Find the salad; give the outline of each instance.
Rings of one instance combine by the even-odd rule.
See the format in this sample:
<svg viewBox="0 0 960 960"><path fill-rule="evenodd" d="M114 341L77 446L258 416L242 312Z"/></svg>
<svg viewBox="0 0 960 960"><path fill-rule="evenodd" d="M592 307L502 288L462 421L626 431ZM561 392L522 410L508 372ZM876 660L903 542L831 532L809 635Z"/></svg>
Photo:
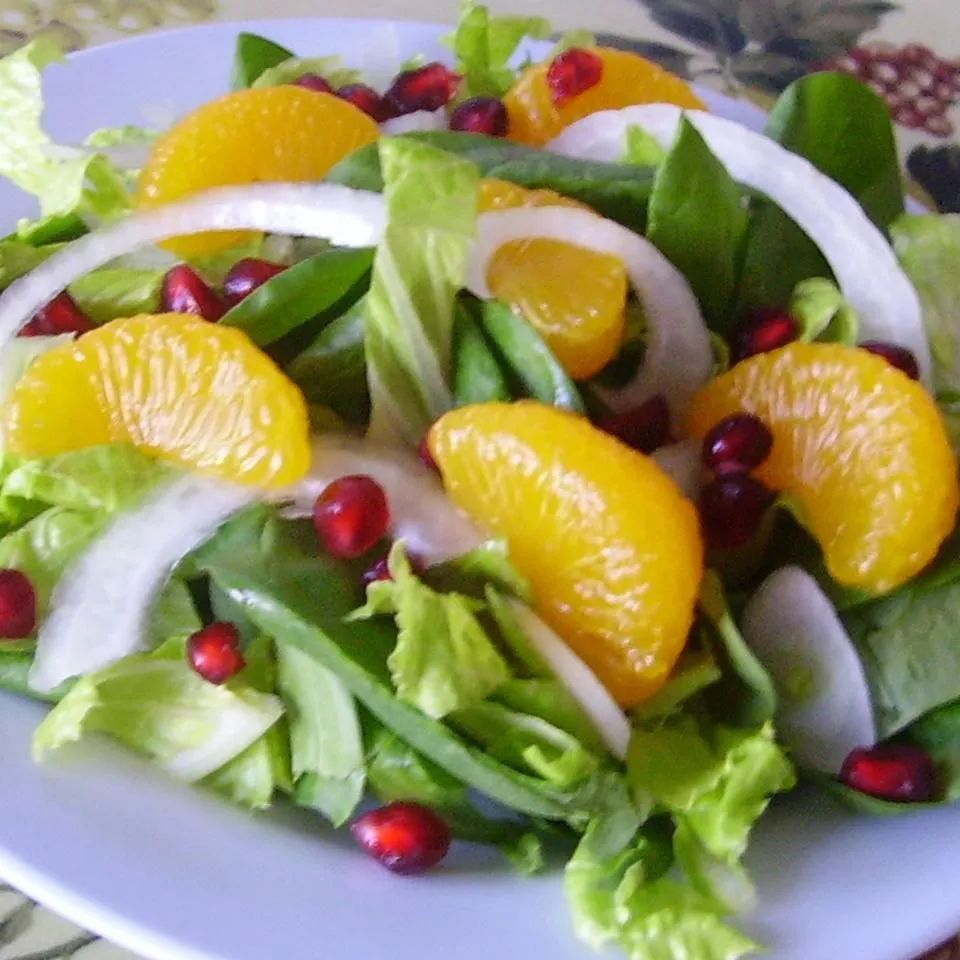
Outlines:
<svg viewBox="0 0 960 960"><path fill-rule="evenodd" d="M0 687L51 703L32 744L37 762L54 763L63 745L107 734L175 776L251 809L293 803L352 833L359 848L398 874L440 869L452 841L491 845L525 874L561 857L575 934L593 949L613 944L632 960L734 960L762 949L736 927L756 898L742 861L753 826L774 799L806 780L865 814L903 815L960 798L960 648L952 628L960 596L957 509L960 218L907 214L887 107L850 76L823 72L795 82L774 106L764 135L709 113L689 85L636 55L598 46L582 31L562 38L541 62L522 58L523 41L550 35L540 18L498 17L468 1L450 38L451 65L410 61L392 78L367 77L335 57L310 58L249 33L238 36L231 91L159 131L128 127L93 131L83 145L54 144L42 128L42 73L61 53L43 38L0 60L0 174L38 198L40 213L0 242Z"/></svg>

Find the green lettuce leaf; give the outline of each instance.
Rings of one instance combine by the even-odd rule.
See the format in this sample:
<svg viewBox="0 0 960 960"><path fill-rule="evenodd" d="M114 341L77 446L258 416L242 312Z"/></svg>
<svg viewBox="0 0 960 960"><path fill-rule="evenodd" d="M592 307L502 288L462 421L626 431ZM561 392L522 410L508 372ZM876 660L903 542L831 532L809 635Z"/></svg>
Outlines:
<svg viewBox="0 0 960 960"><path fill-rule="evenodd" d="M956 266L960 259L960 214L901 216L891 227L893 245L902 265L918 292L923 310L923 319L932 354L934 386L944 410L955 448L960 448L960 326L956 320L960 315L960 280Z"/></svg>
<svg viewBox="0 0 960 960"><path fill-rule="evenodd" d="M642 167L658 167L667 156L667 151L661 146L659 141L640 126L636 125L628 125L626 133L626 144L624 156L622 162Z"/></svg>
<svg viewBox="0 0 960 960"><path fill-rule="evenodd" d="M348 84L359 82L362 78L361 71L344 67L341 57L335 55L321 57L309 58L289 57L274 65L264 69L252 84L253 88L258 88L290 84L305 74L315 74L324 78L335 89Z"/></svg>
<svg viewBox="0 0 960 960"><path fill-rule="evenodd" d="M736 863L745 851L750 829L766 808L772 794L792 788L796 780L793 768L774 739L772 726L768 723L757 729L739 729L698 722L693 716L683 714L668 719L659 726L634 730L627 761L628 781L642 807L663 809L689 828L710 854L727 863Z"/></svg>
<svg viewBox="0 0 960 960"><path fill-rule="evenodd" d="M80 149L56 148L41 127L41 118L43 109L42 72L48 65L62 61L63 55L53 38L41 36L0 61L0 113L4 118L4 135L0 144L0 175L9 179L23 190L39 198L42 216L78 212L108 218L120 215L130 208L130 195L126 179L103 155Z"/></svg>
<svg viewBox="0 0 960 960"><path fill-rule="evenodd" d="M787 309L798 323L800 330L799 339L807 341L837 342L853 346L858 342L859 318L856 312L833 281L822 277L814 277L796 284Z"/></svg>
<svg viewBox="0 0 960 960"><path fill-rule="evenodd" d="M487 7L472 0L464 0L455 32L443 39L452 49L457 59L456 69L463 77L458 97L491 96L500 97L512 86L519 72L509 65L524 38L543 39L550 35L550 22L540 17L494 16Z"/></svg>
<svg viewBox="0 0 960 960"><path fill-rule="evenodd" d="M454 593L440 593L427 586L412 570L402 542L397 541L391 550L388 561L392 579L371 584L366 605L352 614L351 619L362 619L381 614L395 615L398 631L397 644L387 661L399 699L416 705L427 715L437 719L478 704L510 677L508 667L476 616L482 605L468 597Z"/></svg>
<svg viewBox="0 0 960 960"><path fill-rule="evenodd" d="M103 324L118 318L160 312L161 302L161 287L164 275L163 270L120 268L105 268L90 273L70 284L69 292L80 307L95 324Z"/></svg>
<svg viewBox="0 0 960 960"><path fill-rule="evenodd" d="M248 747L223 766L204 779L203 784L233 802L252 809L264 809L269 807L277 790L291 791L292 787L289 735L285 716L281 718ZM234 681L234 686L243 685L265 694L275 693L277 671L272 641L259 635L244 647L244 654L247 665Z"/></svg>
<svg viewBox="0 0 960 960"><path fill-rule="evenodd" d="M156 132L131 124L126 124L116 127L106 127L95 130L85 138L84 145L95 149L107 149L119 147L148 144L155 140L158 135Z"/></svg>
<svg viewBox="0 0 960 960"><path fill-rule="evenodd" d="M146 756L173 775L191 782L200 780L219 769L254 743L281 717L284 708L278 698L239 684L216 686L202 679L187 663L182 642L172 641L151 654L135 654L77 681L61 702L50 712L34 733L33 750L37 762L44 762L51 752L93 733L104 733Z"/></svg>
<svg viewBox="0 0 960 960"><path fill-rule="evenodd" d="M295 797L298 803L319 810L337 827L348 821L362 797L365 783L364 751L355 701L337 675L295 647L283 645L278 650L279 676L279 692L287 707L292 769L295 780Z"/></svg>
<svg viewBox="0 0 960 960"><path fill-rule="evenodd" d="M45 246L36 246L16 238L8 238L0 242L0 291L33 269L62 247L58 244L52 244Z"/></svg>
<svg viewBox="0 0 960 960"><path fill-rule="evenodd" d="M400 438L415 446L430 425L453 404L450 385L453 320L456 295L464 281L467 255L472 243L476 215L478 174L473 164L406 138L382 138L378 144L389 218L384 237L376 252L369 293L366 298L365 349L372 407L371 433L382 438Z"/></svg>
<svg viewBox="0 0 960 960"><path fill-rule="evenodd" d="M506 594L515 596L527 602L531 601L531 588L528 582L519 572L510 559L508 545L504 539L490 539L466 553L450 560L430 566L424 574L424 580L432 587L446 591L454 591L481 599L485 598L487 587L492 586Z"/></svg>

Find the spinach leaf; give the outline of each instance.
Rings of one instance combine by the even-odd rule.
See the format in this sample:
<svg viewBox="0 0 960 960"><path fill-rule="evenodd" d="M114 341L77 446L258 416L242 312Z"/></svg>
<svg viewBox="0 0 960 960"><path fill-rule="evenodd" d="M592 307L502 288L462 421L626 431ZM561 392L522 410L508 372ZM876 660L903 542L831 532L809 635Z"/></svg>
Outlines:
<svg viewBox="0 0 960 960"><path fill-rule="evenodd" d="M462 303L458 303L455 313L453 350L453 389L455 405L460 405L510 400L511 394L505 377L497 360L470 312Z"/></svg>
<svg viewBox="0 0 960 960"><path fill-rule="evenodd" d="M243 329L260 346L271 344L311 321L320 323L342 313L344 304L364 283L373 262L373 251L368 248L334 249L323 251L277 274L226 313L219 323Z"/></svg>
<svg viewBox="0 0 960 960"><path fill-rule="evenodd" d="M641 232L645 227L647 205L653 184L654 170L627 164L611 164L571 159L483 135L446 131L435 131L403 135L458 155L472 162L484 177L499 178L532 188L549 188L586 203L602 215ZM381 191L383 184L376 143L357 150L334 167L327 177L329 181L361 189Z"/></svg>
<svg viewBox="0 0 960 960"><path fill-rule="evenodd" d="M231 90L238 90L250 87L264 71L294 56L292 51L260 35L243 32L237 36L231 80Z"/></svg>
<svg viewBox="0 0 960 960"><path fill-rule="evenodd" d="M732 322L731 305L735 291L741 245L747 225L747 213L741 202L741 192L724 167L713 155L694 126L684 118L669 154L657 170L648 211L648 239L684 274L697 298L710 328L722 333L728 330Z"/></svg>
<svg viewBox="0 0 960 960"><path fill-rule="evenodd" d="M456 778L516 811L546 818L584 821L590 814L598 786L593 781L573 789L561 789L535 777L520 774L473 747L443 723L430 718L395 697L386 660L396 641L396 630L386 621L344 622L344 618L359 602L356 585L343 568L315 551L315 537L309 524L279 521L267 508L254 508L235 518L183 565L186 573L204 572L246 610L249 617L265 633L278 639L278 643L294 645L336 674L352 694L385 726Z"/></svg>
<svg viewBox="0 0 960 960"><path fill-rule="evenodd" d="M786 148L810 160L821 171L848 189L882 230L905 209L900 169L889 113L885 104L876 94L849 76L835 73L816 73L795 82L782 94L771 113L766 133ZM797 282L814 276L831 277L831 272L815 245L779 208L767 201L757 201L749 235L739 295L741 309L769 306L785 306Z"/></svg>
<svg viewBox="0 0 960 960"><path fill-rule="evenodd" d="M938 709L924 716L908 729L909 736L926 749L937 764L943 798L947 801L960 800L960 699Z"/></svg>

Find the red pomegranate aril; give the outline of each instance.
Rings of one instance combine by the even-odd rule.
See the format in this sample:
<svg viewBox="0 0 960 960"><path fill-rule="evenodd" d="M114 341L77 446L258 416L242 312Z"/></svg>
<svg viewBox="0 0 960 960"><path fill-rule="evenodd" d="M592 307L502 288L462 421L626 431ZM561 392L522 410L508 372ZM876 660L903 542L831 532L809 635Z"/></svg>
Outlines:
<svg viewBox="0 0 960 960"><path fill-rule="evenodd" d="M428 435L425 435L421 440L417 448L417 453L420 460L428 469L434 472L439 472L439 468L433 456L429 446Z"/></svg>
<svg viewBox="0 0 960 960"><path fill-rule="evenodd" d="M449 126L451 130L476 133L497 137L504 137L509 131L509 117L506 108L501 100L491 97L475 97L464 101L455 108L450 117Z"/></svg>
<svg viewBox="0 0 960 960"><path fill-rule="evenodd" d="M34 632L36 625L36 595L30 579L20 571L12 568L0 569L0 638L7 640L15 640L27 638Z"/></svg>
<svg viewBox="0 0 960 960"><path fill-rule="evenodd" d="M319 74L313 73L304 73L294 81L294 85L316 92L329 93L334 93L333 88L327 80Z"/></svg>
<svg viewBox="0 0 960 960"><path fill-rule="evenodd" d="M450 830L442 818L429 808L415 802L399 801L369 812L356 819L351 825L351 832L364 851L391 871L400 874L414 874L423 872L437 865L447 854L451 842Z"/></svg>
<svg viewBox="0 0 960 960"><path fill-rule="evenodd" d="M913 380L919 380L919 368L916 358L910 350L902 346L881 341L868 341L860 344L861 348L879 356L886 360L889 364L898 369Z"/></svg>
<svg viewBox="0 0 960 960"><path fill-rule="evenodd" d="M390 514L384 491L374 479L365 475L348 475L335 480L324 489L316 500L313 511L313 524L327 552L336 557L344 559L356 558L367 552L383 538L390 526Z"/></svg>
<svg viewBox="0 0 960 960"><path fill-rule="evenodd" d="M766 460L772 450L773 436L768 427L756 416L746 413L739 413L728 416L715 425L704 438L702 450L702 460L705 466L719 476L740 473L747 473L759 466Z"/></svg>
<svg viewBox="0 0 960 960"><path fill-rule="evenodd" d="M223 292L226 303L231 307L240 302L265 283L286 269L284 265L257 258L244 258L233 265L227 274L224 283Z"/></svg>
<svg viewBox="0 0 960 960"><path fill-rule="evenodd" d="M163 309L170 312L195 315L212 322L219 320L226 311L226 305L216 292L191 268L183 263L170 269L163 279L161 297Z"/></svg>
<svg viewBox="0 0 960 960"><path fill-rule="evenodd" d="M235 626L229 622L219 621L210 624L191 635L187 642L187 655L189 663L196 673L212 684L221 685L237 674L246 664L239 648L240 640L239 634Z"/></svg>
<svg viewBox="0 0 960 960"><path fill-rule="evenodd" d="M786 311L766 308L757 311L743 324L734 331L731 338L731 347L734 359L738 361L757 354L772 351L797 339L798 330L797 323L794 317Z"/></svg>
<svg viewBox="0 0 960 960"><path fill-rule="evenodd" d="M94 329L93 324L67 291L63 291L36 313L20 331L20 336L49 336L72 333L81 334Z"/></svg>
<svg viewBox="0 0 960 960"><path fill-rule="evenodd" d="M559 106L596 85L601 81L603 73L603 62L599 56L589 50L573 47L555 57L548 67L546 79L554 105Z"/></svg>
<svg viewBox="0 0 960 960"><path fill-rule="evenodd" d="M670 438L670 428L669 409L665 398L658 393L636 408L617 414L611 414L600 419L597 424L599 429L617 438L632 448L647 454L651 453L668 442Z"/></svg>
<svg viewBox="0 0 960 960"><path fill-rule="evenodd" d="M765 485L747 474L740 473L716 478L703 488L699 503L701 520L706 541L711 548L721 550L735 549L748 543L757 532L766 511L773 503L774 495Z"/></svg>
<svg viewBox="0 0 960 960"><path fill-rule="evenodd" d="M335 92L336 96L352 104L377 122L381 123L393 117L395 113L377 91L365 84L355 83L340 87Z"/></svg>
<svg viewBox="0 0 960 960"><path fill-rule="evenodd" d="M840 778L843 783L857 791L889 801L906 803L933 801L937 794L937 777L934 765L929 755L921 748L912 744L900 743L896 744L881 744L871 748L859 748L852 751L845 760L841 770Z"/></svg>
<svg viewBox="0 0 960 960"><path fill-rule="evenodd" d="M384 99L398 116L419 111L435 111L446 105L456 93L461 77L439 62L432 62L421 67L400 73L395 79L384 95Z"/></svg>

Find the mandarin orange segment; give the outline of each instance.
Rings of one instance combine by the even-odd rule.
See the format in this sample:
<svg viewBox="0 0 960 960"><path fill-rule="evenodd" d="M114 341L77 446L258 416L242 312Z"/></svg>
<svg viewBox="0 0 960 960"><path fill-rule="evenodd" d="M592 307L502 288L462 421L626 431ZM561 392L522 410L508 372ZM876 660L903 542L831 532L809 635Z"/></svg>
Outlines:
<svg viewBox="0 0 960 960"><path fill-rule="evenodd" d="M302 478L311 460L306 406L300 391L243 332L179 313L118 319L44 354L33 363L11 393L4 408L3 434L9 450L25 457L41 457L95 445L124 442L179 465L236 482L264 486L283 486Z"/></svg>
<svg viewBox="0 0 960 960"><path fill-rule="evenodd" d="M358 148L378 139L378 125L358 108L335 96L290 85L236 91L206 104L184 117L155 143L139 181L136 202L141 209L159 206L217 186L247 184L264 181L313 181L322 179L335 164ZM185 258L215 252L243 239L244 233L224 231L177 238L163 245Z"/></svg>
<svg viewBox="0 0 960 960"><path fill-rule="evenodd" d="M566 126L595 112L654 102L665 102L692 109L704 109L704 105L686 82L655 64L633 53L611 48L596 47L587 49L602 60L602 73L599 83L556 106L547 82L548 62L540 63L526 69L503 99L509 114L509 138L533 146L541 146L557 136Z"/></svg>
<svg viewBox="0 0 960 960"><path fill-rule="evenodd" d="M756 474L772 488L786 492L797 502L807 525L822 547L830 574L840 583L878 593L894 589L918 573L931 560L954 525L958 502L957 468L937 406L924 388L875 354L841 344L797 343L747 359L711 382L695 398L688 417L689 432L700 438L724 416L741 410L756 415L768 425L774 436L772 453Z"/></svg>
<svg viewBox="0 0 960 960"><path fill-rule="evenodd" d="M597 373L615 357L622 343L628 287L626 268L618 258L545 237L507 242L494 253L487 270L487 282L493 294L526 319L546 341L562 366L575 379L585 379ZM480 181L479 208L481 212L527 206L569 206L588 210L586 205L548 189L530 190L509 182L490 178Z"/></svg>
<svg viewBox="0 0 960 960"><path fill-rule="evenodd" d="M509 542L511 558L533 586L538 611L594 671L623 707L631 707L661 688L685 644L702 573L702 546L696 512L665 473L651 460L596 429L585 419L530 401L509 404L485 404L460 408L443 415L430 430L428 441L449 496L479 524Z"/></svg>

